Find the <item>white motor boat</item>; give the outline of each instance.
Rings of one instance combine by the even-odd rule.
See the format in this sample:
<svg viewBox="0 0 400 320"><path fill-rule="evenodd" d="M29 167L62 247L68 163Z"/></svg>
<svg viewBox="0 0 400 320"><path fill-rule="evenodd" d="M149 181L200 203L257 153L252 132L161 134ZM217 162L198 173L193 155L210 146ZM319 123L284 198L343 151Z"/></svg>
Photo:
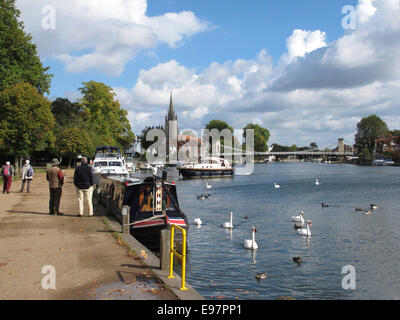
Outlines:
<svg viewBox="0 0 400 320"><path fill-rule="evenodd" d="M102 146L97 148L96 149L95 158L92 165L94 170L95 184L99 184L100 178L103 175L123 176L128 177L129 173L126 167L124 158L122 156L119 148L115 146Z"/></svg>

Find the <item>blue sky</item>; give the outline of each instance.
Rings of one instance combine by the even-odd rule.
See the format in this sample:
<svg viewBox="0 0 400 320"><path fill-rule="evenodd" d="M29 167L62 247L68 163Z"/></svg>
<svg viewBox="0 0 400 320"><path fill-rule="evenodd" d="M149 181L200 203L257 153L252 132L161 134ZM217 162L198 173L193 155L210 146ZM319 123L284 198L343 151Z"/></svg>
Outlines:
<svg viewBox="0 0 400 320"><path fill-rule="evenodd" d="M59 0L17 0L27 31L32 33L44 64L49 65L54 75L50 98L61 96L76 98L78 89L84 81L93 80L103 82L113 87L122 106L127 109L133 130L137 133L147 125L161 125L169 102L169 92L173 90L180 128L200 130L209 119L218 118L226 121L236 128L241 128L250 122L259 123L271 131L270 143L305 145L315 141L322 146L333 144L340 136L352 145L357 123L362 117L375 113L382 117L391 128L400 128L400 117L392 110L400 103L397 95L399 83L398 65L395 58L399 52L399 27L400 0L287 0L219 1L199 0L72 0L67 3ZM352 30L343 30L341 9L346 5L352 5L356 13L357 27ZM49 4L55 8L56 29L46 31L41 24L43 17L42 8Z"/></svg>
<svg viewBox="0 0 400 320"><path fill-rule="evenodd" d="M341 25L342 15L341 10L344 5L350 4L355 5L357 1L351 0L335 0L331 1L309 0L296 1L290 0L267 0L245 1L220 0L216 1L206 0L148 0L147 15L152 16L162 15L167 12L193 11L200 19L210 22L213 26L212 30L197 35L187 40L177 48L170 48L167 44L162 44L149 51L143 51L133 58L127 65L124 73L117 77L109 77L95 72L73 75L65 71L64 64L50 58L46 61L55 75L52 86L51 96L63 96L66 90L76 90L83 81L95 80L104 82L112 86L132 86L136 80L139 71L153 66L157 63L174 59L188 67L201 69L205 68L212 62L223 62L240 58L246 59L255 58L261 49L266 48L276 62L286 49L286 38L290 36L293 29L318 30L323 30L327 32L327 41L332 41L338 38L344 31Z"/></svg>

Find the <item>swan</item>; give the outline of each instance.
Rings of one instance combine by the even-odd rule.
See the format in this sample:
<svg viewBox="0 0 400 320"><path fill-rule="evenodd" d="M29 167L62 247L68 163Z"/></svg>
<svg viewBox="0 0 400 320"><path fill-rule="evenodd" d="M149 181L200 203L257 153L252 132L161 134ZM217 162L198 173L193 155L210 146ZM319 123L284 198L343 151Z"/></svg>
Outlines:
<svg viewBox="0 0 400 320"><path fill-rule="evenodd" d="M274 182L274 187L277 189L281 188L279 187L281 186L275 183L277 182Z"/></svg>
<svg viewBox="0 0 400 320"><path fill-rule="evenodd" d="M292 216L292 221L299 223L303 223L305 222L304 217L304 212L302 211L301 210L299 216Z"/></svg>
<svg viewBox="0 0 400 320"><path fill-rule="evenodd" d="M202 222L200 218L196 218L195 220L194 218L194 223L195 225L200 226L202 225Z"/></svg>
<svg viewBox="0 0 400 320"><path fill-rule="evenodd" d="M255 241L255 233L257 232L255 227L253 225L252 230L252 238L253 239L249 240L248 239L244 241L244 248L253 250L257 250L258 248L258 246L256 242Z"/></svg>
<svg viewBox="0 0 400 320"><path fill-rule="evenodd" d="M233 214L231 211L230 216L230 222L227 222L223 223L223 228L229 229L233 229Z"/></svg>
<svg viewBox="0 0 400 320"><path fill-rule="evenodd" d="M372 209L374 210L379 208L378 207L376 204L371 204L370 207Z"/></svg>
<svg viewBox="0 0 400 320"><path fill-rule="evenodd" d="M320 179L316 178L315 183L315 185L319 186L320 182L319 184L319 180Z"/></svg>
<svg viewBox="0 0 400 320"><path fill-rule="evenodd" d="M306 223L306 227L304 227L300 229L297 230L300 235L309 236L311 236L310 226L312 226L312 224L310 220L307 220Z"/></svg>
<svg viewBox="0 0 400 320"><path fill-rule="evenodd" d="M207 183L209 182L206 182L206 187L207 189L211 189L213 187Z"/></svg>

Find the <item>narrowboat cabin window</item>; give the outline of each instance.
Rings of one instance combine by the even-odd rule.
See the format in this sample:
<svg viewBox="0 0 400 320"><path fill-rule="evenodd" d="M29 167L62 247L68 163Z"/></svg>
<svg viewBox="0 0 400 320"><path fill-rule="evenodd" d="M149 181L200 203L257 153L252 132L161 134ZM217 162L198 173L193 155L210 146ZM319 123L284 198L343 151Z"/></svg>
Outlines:
<svg viewBox="0 0 400 320"><path fill-rule="evenodd" d="M140 212L141 211L145 211L143 212L149 211L153 211L153 197L152 190L151 186L142 186L140 187L139 204L139 208L141 208Z"/></svg>

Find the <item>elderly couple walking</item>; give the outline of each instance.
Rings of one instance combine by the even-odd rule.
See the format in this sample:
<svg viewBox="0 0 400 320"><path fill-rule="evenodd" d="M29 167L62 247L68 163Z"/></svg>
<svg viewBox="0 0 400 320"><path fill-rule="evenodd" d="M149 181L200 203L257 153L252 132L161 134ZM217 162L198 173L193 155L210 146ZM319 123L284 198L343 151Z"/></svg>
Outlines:
<svg viewBox="0 0 400 320"><path fill-rule="evenodd" d="M25 184L27 185L27 190L28 194L30 191L30 187L32 179L33 181L34 171L29 160L25 160L25 164L21 169L20 176L22 183L21 187L20 192L24 192ZM9 161L7 161L5 165L2 167L1 174L3 177L3 193L5 193L9 194L12 181L15 174L15 172Z"/></svg>
<svg viewBox="0 0 400 320"><path fill-rule="evenodd" d="M85 198L89 211L89 216L93 216L93 209L92 200L94 179L92 170L88 163L87 158L83 157L81 160L81 165L75 169L74 178L74 183L76 190L78 200L79 212L78 216L83 216L84 207L83 200ZM49 182L50 193L49 210L51 215L57 214L58 215L64 215L59 210L62 191L62 187L64 183L64 176L59 166L60 162L56 159L53 159L50 164L50 167L47 171L46 177Z"/></svg>

